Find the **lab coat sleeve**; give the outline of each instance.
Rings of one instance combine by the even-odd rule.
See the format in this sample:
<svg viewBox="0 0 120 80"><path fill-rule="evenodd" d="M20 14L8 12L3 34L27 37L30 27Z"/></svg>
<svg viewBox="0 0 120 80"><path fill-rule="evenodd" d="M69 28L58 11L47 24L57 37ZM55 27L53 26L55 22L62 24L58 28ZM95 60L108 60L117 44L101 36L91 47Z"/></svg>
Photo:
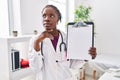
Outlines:
<svg viewBox="0 0 120 80"><path fill-rule="evenodd" d="M38 73L42 70L43 64L43 56L41 55L41 51L36 52L33 47L33 45L35 38L32 38L30 41L29 46L29 50L28 57L30 68L31 68L33 72Z"/></svg>

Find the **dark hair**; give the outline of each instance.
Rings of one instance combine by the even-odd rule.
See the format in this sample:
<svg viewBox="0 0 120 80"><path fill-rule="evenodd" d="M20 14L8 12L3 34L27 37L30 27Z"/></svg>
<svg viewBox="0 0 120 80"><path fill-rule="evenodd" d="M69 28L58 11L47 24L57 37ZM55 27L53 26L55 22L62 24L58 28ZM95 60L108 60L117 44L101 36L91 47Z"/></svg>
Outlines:
<svg viewBox="0 0 120 80"><path fill-rule="evenodd" d="M44 9L48 7L50 7L54 9L57 13L58 14L58 18L60 21L61 22L62 15L61 14L58 8L53 5L47 5L43 8L42 13Z"/></svg>

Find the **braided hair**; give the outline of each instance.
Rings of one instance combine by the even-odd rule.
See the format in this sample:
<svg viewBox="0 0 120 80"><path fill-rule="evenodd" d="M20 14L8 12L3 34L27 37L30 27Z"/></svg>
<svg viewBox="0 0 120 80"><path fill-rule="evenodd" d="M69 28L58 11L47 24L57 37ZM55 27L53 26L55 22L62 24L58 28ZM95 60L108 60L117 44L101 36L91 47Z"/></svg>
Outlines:
<svg viewBox="0 0 120 80"><path fill-rule="evenodd" d="M44 9L50 7L54 9L57 13L58 17L58 19L61 23L61 20L62 16L59 10L56 6L52 5L47 5L43 8L42 13Z"/></svg>

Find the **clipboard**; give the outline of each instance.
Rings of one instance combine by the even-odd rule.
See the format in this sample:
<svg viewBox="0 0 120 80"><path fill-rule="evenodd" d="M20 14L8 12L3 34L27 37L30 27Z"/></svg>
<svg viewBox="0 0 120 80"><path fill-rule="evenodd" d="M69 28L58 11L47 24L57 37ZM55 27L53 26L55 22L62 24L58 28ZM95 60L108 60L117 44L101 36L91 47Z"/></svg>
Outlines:
<svg viewBox="0 0 120 80"><path fill-rule="evenodd" d="M91 55L88 54L88 52L90 48L90 47L94 47L94 23L92 22L83 22L85 23L81 22L76 22L78 23L70 22L72 23L68 23L67 28L67 59L75 59L86 60L90 60L92 59Z"/></svg>

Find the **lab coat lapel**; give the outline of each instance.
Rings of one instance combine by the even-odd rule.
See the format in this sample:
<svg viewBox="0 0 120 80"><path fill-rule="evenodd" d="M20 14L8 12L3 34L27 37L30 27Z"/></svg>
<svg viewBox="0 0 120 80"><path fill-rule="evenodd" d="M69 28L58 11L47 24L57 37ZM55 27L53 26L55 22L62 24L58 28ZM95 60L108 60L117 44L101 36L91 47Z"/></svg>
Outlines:
<svg viewBox="0 0 120 80"><path fill-rule="evenodd" d="M48 42L47 40L49 47L50 45L51 51L51 52L55 52L55 50L52 43L50 39L48 39Z"/></svg>

